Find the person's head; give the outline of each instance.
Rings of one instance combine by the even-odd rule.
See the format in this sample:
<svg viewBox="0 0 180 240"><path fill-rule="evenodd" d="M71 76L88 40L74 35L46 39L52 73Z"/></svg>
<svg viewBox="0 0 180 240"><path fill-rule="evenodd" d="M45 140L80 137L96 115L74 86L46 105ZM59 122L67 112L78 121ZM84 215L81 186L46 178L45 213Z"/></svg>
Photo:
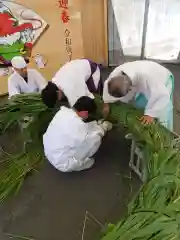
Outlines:
<svg viewBox="0 0 180 240"><path fill-rule="evenodd" d="M24 78L25 77L27 77L27 64L24 58L20 56L15 56L17 57L13 57L11 61L12 66L17 73Z"/></svg>
<svg viewBox="0 0 180 240"><path fill-rule="evenodd" d="M53 108L56 104L58 100L60 101L62 99L63 95L62 91L58 88L56 84L55 84L50 81L49 81L45 88L42 90L41 95L43 101L49 108Z"/></svg>
<svg viewBox="0 0 180 240"><path fill-rule="evenodd" d="M84 97L79 98L76 102L73 107L74 109L77 113L83 120L87 120L91 118L92 115L96 113L97 107L95 103L94 99L91 98L86 96L82 96Z"/></svg>
<svg viewBox="0 0 180 240"><path fill-rule="evenodd" d="M121 75L111 78L109 82L108 83L108 91L111 96L118 98L123 97L130 91L132 86L132 82L130 78L124 73L122 71Z"/></svg>

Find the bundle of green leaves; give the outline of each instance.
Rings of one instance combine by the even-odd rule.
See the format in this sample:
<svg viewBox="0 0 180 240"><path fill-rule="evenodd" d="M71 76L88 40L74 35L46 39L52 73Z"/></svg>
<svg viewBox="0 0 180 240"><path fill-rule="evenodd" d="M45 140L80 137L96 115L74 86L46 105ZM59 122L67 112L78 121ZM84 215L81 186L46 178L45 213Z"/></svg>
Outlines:
<svg viewBox="0 0 180 240"><path fill-rule="evenodd" d="M141 148L143 152L144 159L143 160L147 162L148 168L148 180L142 187L128 207L129 209L127 216L116 225L109 230L102 239L105 240L138 240L161 240L180 239L180 228L179 226L180 216L180 155L179 140L176 135L170 132L158 123L154 124L149 127L142 126L139 120L140 112L124 104L111 104L111 110L110 119L118 124L120 123L126 126L128 131L132 133L136 140L142 146Z"/></svg>
<svg viewBox="0 0 180 240"><path fill-rule="evenodd" d="M23 183L27 175L31 172L39 168L44 159L43 150L42 146L34 144L29 147L27 152L24 152L13 156L13 155L9 157L6 161L1 164L0 177L0 202L4 201L5 199L11 195L17 194Z"/></svg>

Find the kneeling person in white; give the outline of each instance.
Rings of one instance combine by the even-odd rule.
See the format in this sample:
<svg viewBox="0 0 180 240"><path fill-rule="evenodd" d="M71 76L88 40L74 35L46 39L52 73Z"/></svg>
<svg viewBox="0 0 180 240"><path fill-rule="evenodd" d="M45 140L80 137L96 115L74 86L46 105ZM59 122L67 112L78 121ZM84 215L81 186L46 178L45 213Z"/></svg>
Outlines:
<svg viewBox="0 0 180 240"><path fill-rule="evenodd" d="M94 100L85 96L78 99L73 108L62 107L56 114L43 137L43 141L45 154L50 163L57 169L63 172L79 171L90 168L94 164L94 160L92 157L100 147L102 138L105 134L105 132L111 128L111 124L107 122L101 123L98 124L96 121L91 122L87 122L88 116L96 112L96 106Z"/></svg>
<svg viewBox="0 0 180 240"><path fill-rule="evenodd" d="M23 57L19 56L15 57L14 57L11 62L14 69L14 73L9 77L8 82L8 89L10 99L14 95L26 93L41 92L47 84L46 80L44 78L37 70L33 69L27 69L27 65Z"/></svg>

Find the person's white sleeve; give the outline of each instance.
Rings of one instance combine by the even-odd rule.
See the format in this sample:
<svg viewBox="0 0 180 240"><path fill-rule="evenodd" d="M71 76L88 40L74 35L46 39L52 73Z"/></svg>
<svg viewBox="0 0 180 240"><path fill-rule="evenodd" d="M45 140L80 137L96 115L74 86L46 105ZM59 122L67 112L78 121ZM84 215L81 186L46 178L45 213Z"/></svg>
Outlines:
<svg viewBox="0 0 180 240"><path fill-rule="evenodd" d="M88 131L86 136L84 140L78 147L77 152L75 158L78 159L83 162L84 159L92 157L97 151L99 148L101 144L102 137L104 136L104 130L96 123L93 124L89 127L88 125Z"/></svg>
<svg viewBox="0 0 180 240"><path fill-rule="evenodd" d="M93 132L88 134L86 138L79 148L79 151L77 153L76 158L82 161L87 158L89 158L93 156L97 151L99 148L101 144L102 139L102 135L101 135L98 130L98 132Z"/></svg>
<svg viewBox="0 0 180 240"><path fill-rule="evenodd" d="M144 114L152 117L157 118L159 117L162 111L168 104L170 100L170 97L167 88L164 86L159 86L155 84L151 85L149 83L148 87L149 87L150 96L148 100L147 106L146 106Z"/></svg>
<svg viewBox="0 0 180 240"><path fill-rule="evenodd" d="M47 82L43 76L36 70L34 68L33 72L34 78L35 76L36 83L38 87L38 91L40 92L46 87L47 83Z"/></svg>
<svg viewBox="0 0 180 240"><path fill-rule="evenodd" d="M13 82L11 78L9 78L8 81L8 88L9 98L11 98L13 96L21 93L20 90L19 86L15 83Z"/></svg>
<svg viewBox="0 0 180 240"><path fill-rule="evenodd" d="M104 130L101 126L102 125L98 123L100 122L94 121L87 123L88 129L88 133L91 134L89 133L94 133L98 134L103 137L105 135L105 131Z"/></svg>
<svg viewBox="0 0 180 240"><path fill-rule="evenodd" d="M95 122L85 123L79 124L79 128L75 129L74 130L72 138L72 142L68 143L71 147L72 145L75 150L74 156L68 153L67 154L66 160L64 165L60 170L64 172L80 171L91 167L92 166L94 161L91 158L96 152L99 148L101 144L101 140L104 133L103 129L97 125L97 122L93 121Z"/></svg>
<svg viewBox="0 0 180 240"><path fill-rule="evenodd" d="M96 70L92 76L96 89L98 89L98 86L101 76L99 67L97 66Z"/></svg>
<svg viewBox="0 0 180 240"><path fill-rule="evenodd" d="M64 169L65 172L80 171L90 168L94 163L94 159L91 158L97 151L99 148L101 144L102 135L101 137L101 135L102 129L101 132L99 127L96 131L89 132L83 142L78 146L75 154L73 157L69 158L66 169Z"/></svg>
<svg viewBox="0 0 180 240"><path fill-rule="evenodd" d="M94 159L92 158L86 158L82 160L84 161L81 161L75 158L76 157L72 157L68 159L67 166L65 168L61 169L61 171L66 172L80 171L91 168L94 163Z"/></svg>

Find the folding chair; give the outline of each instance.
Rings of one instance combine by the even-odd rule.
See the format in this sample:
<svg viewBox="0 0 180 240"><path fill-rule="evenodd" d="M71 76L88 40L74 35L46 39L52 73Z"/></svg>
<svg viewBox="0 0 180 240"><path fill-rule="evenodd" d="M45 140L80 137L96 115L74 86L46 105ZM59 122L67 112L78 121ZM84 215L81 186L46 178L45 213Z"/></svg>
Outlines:
<svg viewBox="0 0 180 240"><path fill-rule="evenodd" d="M148 178L148 164L146 160L144 157L142 152L138 144L133 137L134 136L130 133L125 136L126 139L132 140L130 156L130 160L129 165L132 170L136 173L143 182L146 182ZM177 133L173 132L172 133L174 137L175 141L179 142L180 137L179 136Z"/></svg>
<svg viewBox="0 0 180 240"><path fill-rule="evenodd" d="M132 141L131 146L130 156L129 167L138 175L141 180L141 181L146 182L146 181L148 178L148 168L147 163L143 156L143 154L138 144L133 137L133 135L132 134L128 134L124 137Z"/></svg>

